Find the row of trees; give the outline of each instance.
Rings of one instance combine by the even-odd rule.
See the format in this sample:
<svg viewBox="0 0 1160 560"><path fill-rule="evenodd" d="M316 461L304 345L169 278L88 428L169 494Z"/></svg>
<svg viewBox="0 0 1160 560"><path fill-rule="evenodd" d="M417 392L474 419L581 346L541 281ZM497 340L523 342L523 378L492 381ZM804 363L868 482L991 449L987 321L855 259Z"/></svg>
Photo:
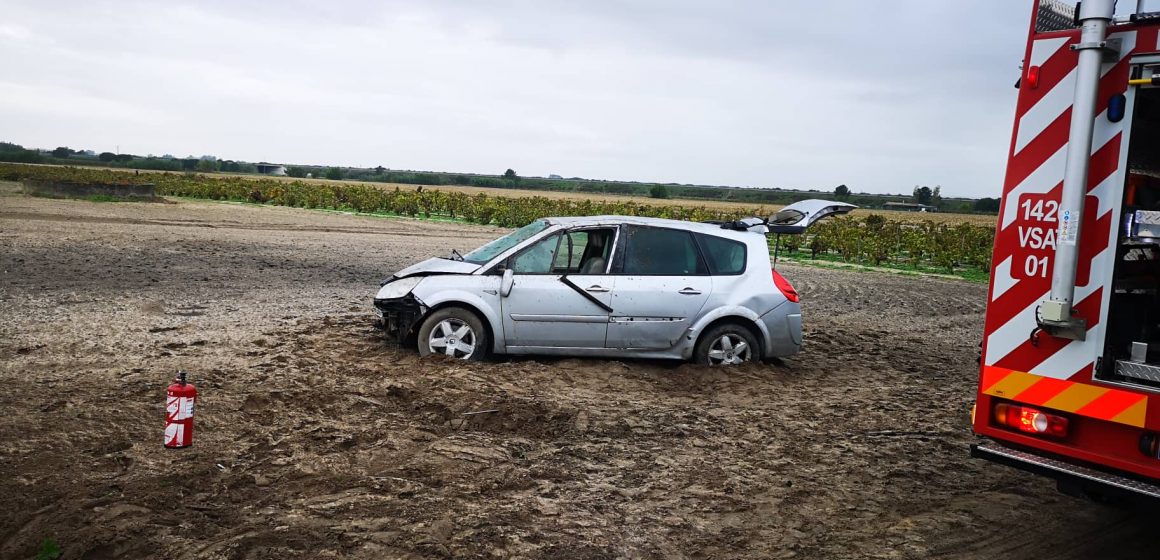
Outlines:
<svg viewBox="0 0 1160 560"><path fill-rule="evenodd" d="M918 186L916 185L913 190L909 202L917 204L932 206L941 210L944 202L941 193L941 186L936 185L933 189L927 186ZM834 195L838 198L842 200L848 199L852 194L851 190L844 184L837 186L834 190Z"/></svg>
<svg viewBox="0 0 1160 560"><path fill-rule="evenodd" d="M499 175L486 175L390 170L380 166L373 168L352 168L313 166L288 166L287 173L290 177L426 185L458 185L491 188L573 192L596 195L630 195L663 199L674 198L727 201L742 204L788 204L809 198L823 197L830 193L817 190L793 190L634 182L589 180L578 178L555 178L521 177L512 168ZM97 165L151 170L250 173L257 173L255 164L229 160L222 161L211 156L176 158L170 156L142 157L129 154L80 152L67 147L57 147L48 158L33 150L26 150L18 145L0 143L0 161L32 163L65 163L82 156ZM840 185L832 191L837 198L867 208L881 207L885 202L912 202L934 206L944 211L992 213L997 212L997 206L986 201L943 200L940 187L916 186L910 196L855 193L845 185Z"/></svg>
<svg viewBox="0 0 1160 560"><path fill-rule="evenodd" d="M24 147L16 144L5 142L0 142L0 162L33 163L41 163L44 159L37 151L25 149Z"/></svg>
<svg viewBox="0 0 1160 560"><path fill-rule="evenodd" d="M927 186L915 186L908 202L932 206L941 211L964 213L996 214L1000 209L1001 199L986 197L975 200L965 200L945 201L941 194L941 186L936 185L933 189ZM838 200L849 201L854 195L846 185L842 184L834 188L834 195ZM863 202L862 206L874 207Z"/></svg>

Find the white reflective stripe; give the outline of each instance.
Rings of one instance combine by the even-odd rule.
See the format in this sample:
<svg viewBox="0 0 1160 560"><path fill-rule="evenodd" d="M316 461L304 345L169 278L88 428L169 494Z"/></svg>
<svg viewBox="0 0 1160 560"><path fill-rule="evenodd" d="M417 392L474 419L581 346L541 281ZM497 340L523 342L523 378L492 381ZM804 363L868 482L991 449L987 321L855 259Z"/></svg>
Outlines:
<svg viewBox="0 0 1160 560"><path fill-rule="evenodd" d="M167 397L167 402L166 406L167 414L168 421L177 421L187 419L193 416L194 399L189 397Z"/></svg>
<svg viewBox="0 0 1160 560"><path fill-rule="evenodd" d="M1092 340L1103 340L1101 335L1103 324L1094 327L1087 332L1088 341L1079 341L1073 340L1053 354L1047 359L1027 372L1036 375L1058 379L1066 379L1087 365L1092 364L1097 356Z"/></svg>
<svg viewBox="0 0 1160 560"><path fill-rule="evenodd" d="M1014 152L1019 153L1049 125L1073 104L1076 84L1076 72L1074 68L1020 118ZM1120 59L1129 54L1135 45L1136 31L1111 34L1108 39L1121 39ZM1041 53L1046 51L1039 63L1032 62L1032 66L1041 64L1054 50L1048 51L1050 44L1045 44ZM1112 63L1104 63L1101 68L1101 77L1111 71L1116 65ZM1037 41L1033 44L1032 61L1036 60L1036 49L1041 41ZM1101 145L1104 143L1093 141L1093 145ZM1057 50L1059 40L1055 40Z"/></svg>
<svg viewBox="0 0 1160 560"><path fill-rule="evenodd" d="M1085 341L1072 341L1039 364L1028 371L1033 374L1065 380L1086 365L1093 363L1102 351L1104 322L1101 322L1088 330ZM1093 258L1088 284L1076 287L1074 301L1079 303L1090 296L1103 284L1093 281L1098 271L1110 266L1109 257L1113 252L1106 249Z"/></svg>
<svg viewBox="0 0 1160 560"><path fill-rule="evenodd" d="M1116 123L1112 123L1107 120L1107 111L1105 110L1097 116L1093 130L1092 152L1093 154L1106 145L1123 129L1123 121Z"/></svg>
<svg viewBox="0 0 1160 560"><path fill-rule="evenodd" d="M1019 119L1018 131L1015 144L1014 153L1018 154L1050 124L1072 105L1075 92L1076 72L1074 68L1067 76L1060 81Z"/></svg>
<svg viewBox="0 0 1160 560"><path fill-rule="evenodd" d="M1085 341L1073 341L1028 372L1033 374L1062 378L1072 375L1084 364L1093 362L1100 352L1103 341L1103 321L1089 330ZM983 362L987 365L993 365L1014 350L1029 338L1032 329L1037 327L1035 310L1050 294L1045 294L987 337L987 352ZM1103 285L1101 271L1107 271L1112 265L1111 260L1115 250L1106 247L1092 259L1088 282L1082 286L1076 285L1073 302L1078 303L1093 295ZM1116 225L1110 223L1111 233L1114 237ZM1106 318L1106 312L1100 315ZM1108 294L1104 294L1105 301Z"/></svg>
<svg viewBox="0 0 1160 560"><path fill-rule="evenodd" d="M1088 330L1087 341L1072 341L1032 369L1029 373L1063 379L1095 361L1102 349L1105 320ZM1001 218L1001 229L1007 229L1018 216L1019 197L1024 194L1047 192L1062 180L1066 164L1066 144L1006 195L1004 212ZM1049 294L1045 294L990 335L987 339L987 353L984 364L992 365L1008 355L1026 341L1036 326L1035 310ZM1071 85L1067 105L1057 112L1058 100L1042 109L1042 105L1059 90L1059 84L1021 119L1015 152L1019 152L1070 105L1075 85L1074 71L1065 80ZM1097 199L1096 217L1100 219L1113 210L1121 194L1126 153L1121 151L1119 161L1119 167L1088 193ZM1113 251L1106 247L1092 259L1088 284L1076 287L1074 301L1079 302L1089 297L1104 284L1101 278L1110 268ZM1091 153L1104 148L1124 129L1124 121L1114 123L1108 122L1106 110L1096 118ZM1018 282L1010 279L1010 258L995 268L993 297L997 298ZM1111 34L1110 38L1121 38L1120 60L1130 54L1135 47L1136 31ZM1053 51L1050 44L1039 45L1038 40L1033 46L1032 60L1046 61ZM1101 77L1111 71L1116 65L1108 63L1101 67ZM1106 317L1106 302L1109 296L1105 293L1101 317ZM1114 240L1117 223L1109 226Z"/></svg>
<svg viewBox="0 0 1160 560"><path fill-rule="evenodd" d="M1057 379L1067 379L1086 365L1092 363L1091 348L1082 341L1073 340L1056 352L1046 360L1033 368L1027 373Z"/></svg>
<svg viewBox="0 0 1160 560"><path fill-rule="evenodd" d="M166 425L164 439L165 445L180 444L184 443L184 425L177 423L171 423Z"/></svg>
<svg viewBox="0 0 1160 560"><path fill-rule="evenodd" d="M1009 256L996 266L994 272L992 301L996 300L1005 293L1012 287L1016 285L1017 280L1012 277L1011 270L1013 257Z"/></svg>
<svg viewBox="0 0 1160 560"><path fill-rule="evenodd" d="M1043 194L1048 192L1062 181L1066 165L1066 143L1060 149L1029 175L1018 185L1009 191L1005 196L1004 212L1001 218L1001 229L1007 229L1015 220L1019 211L1019 200L1022 194Z"/></svg>
<svg viewBox="0 0 1160 560"><path fill-rule="evenodd" d="M1029 339L1033 329L1037 328L1036 311L1042 301L1050 296L1050 292L1044 292L1042 296L1038 297L1027 307L987 337L986 355L984 359L984 365L993 365L998 361L1009 354Z"/></svg>
<svg viewBox="0 0 1160 560"><path fill-rule="evenodd" d="M1005 229L1011 225L1018 215L1019 207L1019 198L1025 194L1043 194L1048 192L1062 181L1066 167L1066 153L1067 143L1030 174L1018 185L1006 194L1006 203L1001 220L1001 229ZM1122 127L1118 122L1115 126L1096 126L1093 138L1092 154L1102 148L1120 132ZM1106 123L1106 112L1100 115L1099 119Z"/></svg>
<svg viewBox="0 0 1160 560"><path fill-rule="evenodd" d="M1122 60L1131 54L1135 47L1136 39L1136 31L1126 31L1108 35L1108 40L1121 39L1121 44L1118 60ZM1116 64L1106 63L1102 66L1101 77L1107 74Z"/></svg>
<svg viewBox="0 0 1160 560"><path fill-rule="evenodd" d="M1029 65L1032 66L1040 66L1053 54L1060 49L1069 37L1056 37L1058 38L1041 39L1033 42Z"/></svg>
<svg viewBox="0 0 1160 560"><path fill-rule="evenodd" d="M992 365L1012 352L1030 338L1032 332L1038 325L1036 319L1036 309L1050 294L1046 293L990 335L987 339L987 351L983 361L987 365ZM1073 341L1055 353L1042 363L1031 369L1029 373L1063 379L1073 374L1084 364L1093 362L1102 340L1102 324L1094 327L1090 330L1086 342ZM1101 285L1090 281L1087 285L1076 288L1075 301L1079 302L1093 294ZM1106 261L1111 251L1104 250L1092 260L1093 277L1096 270L1109 265Z"/></svg>
<svg viewBox="0 0 1160 560"><path fill-rule="evenodd" d="M1038 365L1030 369L1029 373L1042 376L1065 379L1078 371L1083 367L1094 362L1101 352L1104 339L1103 335L1104 323L1101 322L1088 330L1085 341L1072 341ZM1077 287L1075 301L1081 301L1092 294L1097 286L1092 281L1086 287ZM1110 263L1102 263L1109 252L1105 250L1093 260L1092 268L1093 276L1098 266L1106 266Z"/></svg>
<svg viewBox="0 0 1160 560"><path fill-rule="evenodd" d="M1117 200L1122 192L1119 187L1123 185L1123 175L1115 171L1088 193L1088 196L1095 196L1098 202L1097 204L1096 217L1099 219L1112 210L1113 200L1113 193Z"/></svg>

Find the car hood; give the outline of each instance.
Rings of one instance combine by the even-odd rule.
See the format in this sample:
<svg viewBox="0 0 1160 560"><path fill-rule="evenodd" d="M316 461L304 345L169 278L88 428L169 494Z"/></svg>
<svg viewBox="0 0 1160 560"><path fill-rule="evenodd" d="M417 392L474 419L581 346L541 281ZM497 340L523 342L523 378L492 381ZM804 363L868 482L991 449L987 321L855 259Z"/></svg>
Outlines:
<svg viewBox="0 0 1160 560"><path fill-rule="evenodd" d="M402 278L419 275L446 274L470 274L479 269L481 265L464 261L458 261L441 258L431 258L410 266L398 271L393 274L393 278Z"/></svg>

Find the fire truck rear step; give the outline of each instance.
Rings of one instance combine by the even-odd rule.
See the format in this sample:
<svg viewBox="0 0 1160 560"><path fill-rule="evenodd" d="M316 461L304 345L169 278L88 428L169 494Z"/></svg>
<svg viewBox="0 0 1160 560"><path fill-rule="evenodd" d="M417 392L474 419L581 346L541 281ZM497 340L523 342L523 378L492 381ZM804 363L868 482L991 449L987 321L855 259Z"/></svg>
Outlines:
<svg viewBox="0 0 1160 560"><path fill-rule="evenodd" d="M1115 374L1125 377L1160 383L1160 366L1126 360L1116 360Z"/></svg>
<svg viewBox="0 0 1160 560"><path fill-rule="evenodd" d="M1047 475L1062 481L1082 482L1094 486L1137 497L1142 497L1154 500L1160 500L1160 486L1034 454L1009 448L994 442L988 441L971 446L971 456L989 460L1038 474Z"/></svg>

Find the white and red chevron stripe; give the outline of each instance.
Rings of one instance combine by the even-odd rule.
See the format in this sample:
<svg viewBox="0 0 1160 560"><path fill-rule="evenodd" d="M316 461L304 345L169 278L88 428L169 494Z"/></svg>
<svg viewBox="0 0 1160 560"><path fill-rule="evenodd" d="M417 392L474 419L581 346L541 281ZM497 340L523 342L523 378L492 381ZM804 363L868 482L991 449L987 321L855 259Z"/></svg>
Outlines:
<svg viewBox="0 0 1160 560"><path fill-rule="evenodd" d="M1043 335L1033 342L1037 308L1050 291L1054 244L1044 240L1054 239L1063 180L1078 55L1068 47L1078 41L1078 30L1030 35L1024 60L1026 68L1039 67L1038 87L1023 86L1019 94L996 238L984 338L983 366L1021 372L1042 377L1090 383L1094 362L1102 354L1114 253L1110 245L1115 238L1126 175L1126 161L1134 94L1127 84L1131 56L1158 51L1156 27L1113 29L1110 38L1119 38L1122 46L1118 62L1105 64L1100 80L1096 122L1084 214L1075 297L1077 314L1087 320L1089 330L1085 341L1071 341ZM1127 98L1128 114L1119 123L1110 122L1106 116L1108 98L1122 92Z"/></svg>
<svg viewBox="0 0 1160 560"><path fill-rule="evenodd" d="M1038 307L1049 296L1057 230L1079 57L1070 47L1079 41L1080 31L1071 25L1075 10L1057 0L1033 0L1032 19L1024 59L1025 69L1037 68L1038 84L1024 77L1018 98L996 235L975 414L972 423L976 433L1006 443L1160 481L1160 460L1139 450L1143 435L1160 432L1160 395L1140 387L1098 379L1094 370L1104 350L1118 235L1127 178L1128 152L1137 90L1128 84L1132 64L1146 62L1138 55L1160 55L1157 22L1111 26L1108 38L1120 40L1119 56L1101 67L1088 177L1078 252L1073 311L1086 321L1088 331L1082 342L1041 334L1033 341ZM996 421L998 406L1013 402L1025 407L1048 409L1070 418L1072 428L1065 438L1055 439L1027 435ZM1120 93L1126 97L1126 115L1115 124L1108 119L1109 100ZM1043 26L1036 19L1041 16L1048 17Z"/></svg>

